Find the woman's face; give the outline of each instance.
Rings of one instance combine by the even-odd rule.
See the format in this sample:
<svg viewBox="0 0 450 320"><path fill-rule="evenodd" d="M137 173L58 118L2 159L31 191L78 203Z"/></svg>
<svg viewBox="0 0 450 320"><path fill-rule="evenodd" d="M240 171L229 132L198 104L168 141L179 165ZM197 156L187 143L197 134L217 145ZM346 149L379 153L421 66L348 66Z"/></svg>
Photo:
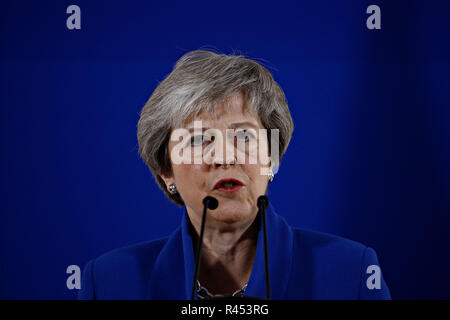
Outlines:
<svg viewBox="0 0 450 320"><path fill-rule="evenodd" d="M268 175L261 173L271 165L262 156L268 157L268 143L267 138L258 139L259 135L259 130L264 128L258 116L253 111L248 111L244 100L241 94L237 94L216 107L213 114L206 110L201 113L194 119L184 125L184 135L182 130L177 133L181 140L172 141L174 136L173 131L169 147L172 165L172 177L163 176L167 186L174 184L185 203L190 219L197 228L200 223L203 210L203 197L212 196L218 200L219 206L208 214L208 225L221 228L247 226L252 223L257 213L257 198L265 193L268 181ZM192 153L183 159L191 160L180 164L179 155L189 149ZM250 155L258 155L251 162ZM194 121L201 121L201 129L199 129L199 123ZM198 130L193 130L195 123Z"/></svg>

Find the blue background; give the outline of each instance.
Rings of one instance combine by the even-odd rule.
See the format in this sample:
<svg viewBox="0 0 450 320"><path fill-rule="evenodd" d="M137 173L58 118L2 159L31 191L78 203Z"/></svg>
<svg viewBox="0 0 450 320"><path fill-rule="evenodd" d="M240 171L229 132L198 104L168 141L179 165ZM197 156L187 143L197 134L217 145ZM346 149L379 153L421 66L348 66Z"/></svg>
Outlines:
<svg viewBox="0 0 450 320"><path fill-rule="evenodd" d="M73 264L83 267L88 260L114 248L169 235L180 223L179 210L164 197L138 154L136 128L140 110L157 85L171 70L177 59L186 52L204 46L226 53L238 52L257 59L262 59L285 91L295 124L293 138L269 192L271 203L291 225L340 235L375 248L393 299L450 298L450 79L450 7L445 1L318 1L272 2L210 1L202 3L181 1L74 1L3 1L1 11L1 147L0 298L24 299L74 299L77 292L66 288L66 267ZM373 3L381 7L381 30L368 30L366 8ZM81 30L68 30L66 9L71 3L81 7Z"/></svg>

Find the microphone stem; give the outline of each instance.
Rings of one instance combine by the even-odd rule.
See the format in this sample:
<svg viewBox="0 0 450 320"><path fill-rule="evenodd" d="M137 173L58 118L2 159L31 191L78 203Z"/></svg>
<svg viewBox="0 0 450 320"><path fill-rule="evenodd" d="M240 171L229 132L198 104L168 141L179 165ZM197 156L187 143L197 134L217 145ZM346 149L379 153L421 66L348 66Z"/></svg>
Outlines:
<svg viewBox="0 0 450 320"><path fill-rule="evenodd" d="M206 204L205 203L204 207L201 225L201 228L199 237L197 245L196 256L196 260L194 278L194 282L192 288L191 300L194 300L195 295L197 288L197 284L199 273L201 257L204 232L206 221L206 214L208 205Z"/></svg>
<svg viewBox="0 0 450 320"><path fill-rule="evenodd" d="M267 299L270 299L270 282L269 271L268 250L267 237L266 218L266 214L264 206L261 211L263 223L263 228L264 248L265 267L266 285L266 295Z"/></svg>

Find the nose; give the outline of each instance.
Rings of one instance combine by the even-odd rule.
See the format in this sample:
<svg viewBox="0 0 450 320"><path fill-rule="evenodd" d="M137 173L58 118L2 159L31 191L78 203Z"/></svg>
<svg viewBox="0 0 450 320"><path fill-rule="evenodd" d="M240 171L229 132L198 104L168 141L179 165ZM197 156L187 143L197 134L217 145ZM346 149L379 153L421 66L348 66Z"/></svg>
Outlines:
<svg viewBox="0 0 450 320"><path fill-rule="evenodd" d="M236 158L234 157L227 159L225 160L227 161L221 161L224 159L220 159L223 157L215 157L213 161L213 164L214 168L218 168L224 166L222 167L227 168L230 166L235 166L236 164Z"/></svg>
<svg viewBox="0 0 450 320"><path fill-rule="evenodd" d="M212 164L214 168L217 168L222 167L226 168L230 166L235 166L237 162L237 160L234 147L235 146L230 143L224 143L224 148L217 153L215 152L212 160Z"/></svg>

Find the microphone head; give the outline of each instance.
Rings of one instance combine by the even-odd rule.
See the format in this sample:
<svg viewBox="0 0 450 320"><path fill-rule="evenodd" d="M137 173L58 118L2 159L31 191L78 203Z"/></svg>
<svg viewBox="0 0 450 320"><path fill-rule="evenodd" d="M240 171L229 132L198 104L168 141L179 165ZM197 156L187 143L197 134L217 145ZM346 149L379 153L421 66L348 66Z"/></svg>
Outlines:
<svg viewBox="0 0 450 320"><path fill-rule="evenodd" d="M259 208L263 207L265 209L268 207L269 201L267 196L263 195L259 197L258 196L257 204Z"/></svg>
<svg viewBox="0 0 450 320"><path fill-rule="evenodd" d="M218 206L218 200L215 198L210 196L206 196L203 200L203 204L209 209L211 210L215 210Z"/></svg>

